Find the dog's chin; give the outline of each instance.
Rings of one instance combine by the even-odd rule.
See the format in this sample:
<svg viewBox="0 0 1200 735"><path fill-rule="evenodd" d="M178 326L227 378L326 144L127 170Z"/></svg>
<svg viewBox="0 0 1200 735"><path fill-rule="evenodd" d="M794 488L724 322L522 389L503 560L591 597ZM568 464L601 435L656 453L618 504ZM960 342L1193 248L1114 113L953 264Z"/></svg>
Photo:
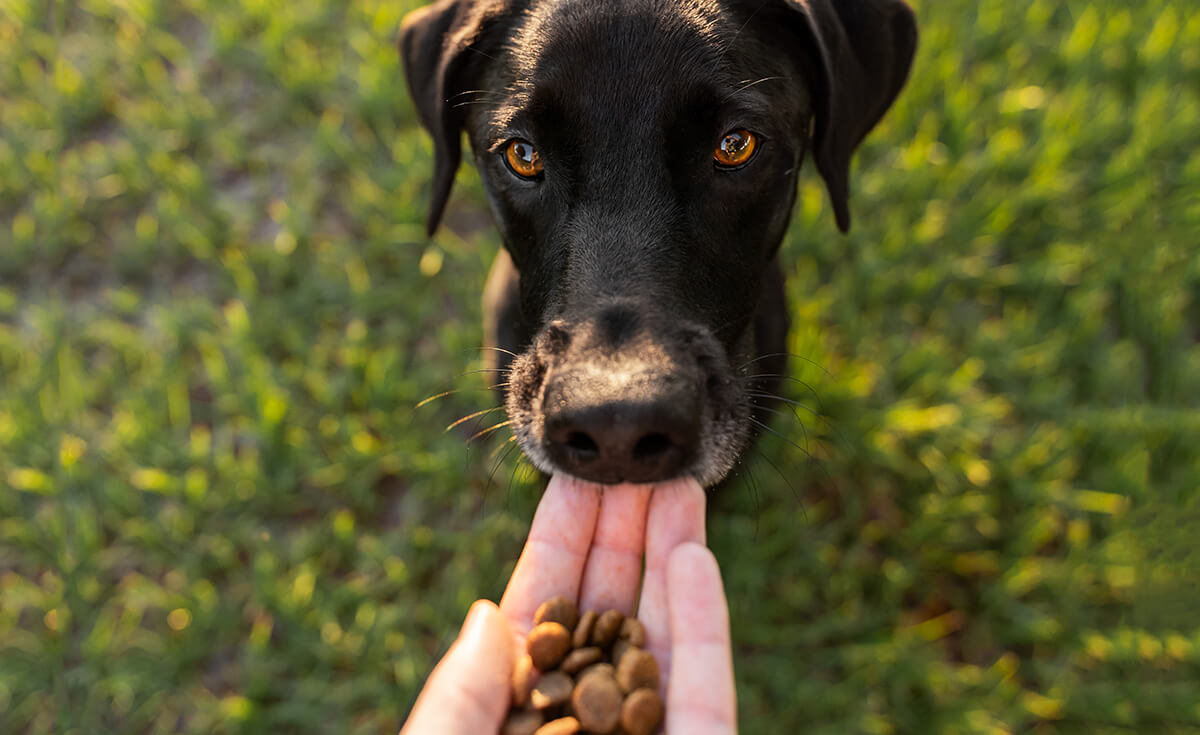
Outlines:
<svg viewBox="0 0 1200 735"><path fill-rule="evenodd" d="M698 430L686 446L680 446L678 460L667 465L614 466L601 460L584 463L562 461L563 448L550 441L547 430L547 385L566 370L580 373L578 364L562 364L562 360L548 351L538 349L545 340L537 339L532 347L512 361L508 375L506 406L512 431L519 446L535 467L548 474L562 473L602 485L661 483L688 476L693 477L703 487L713 487L728 475L752 439L750 400L742 378L736 376L720 350L705 349L696 359L698 379L687 397L700 407Z"/></svg>

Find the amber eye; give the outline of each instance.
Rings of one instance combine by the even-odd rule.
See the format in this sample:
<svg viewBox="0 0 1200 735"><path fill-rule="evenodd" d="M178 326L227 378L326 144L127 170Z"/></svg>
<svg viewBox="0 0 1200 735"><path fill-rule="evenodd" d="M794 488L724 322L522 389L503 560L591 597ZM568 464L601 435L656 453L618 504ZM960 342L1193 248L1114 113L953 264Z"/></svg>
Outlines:
<svg viewBox="0 0 1200 735"><path fill-rule="evenodd" d="M753 156L757 147L757 138L755 134L745 129L734 129L724 134L713 152L713 157L718 166L725 168L732 168L740 166L748 162Z"/></svg>
<svg viewBox="0 0 1200 735"><path fill-rule="evenodd" d="M527 141L519 139L514 139L507 144L505 150L505 159L511 170L518 175L525 178L535 178L542 172L543 167L540 155L533 145Z"/></svg>

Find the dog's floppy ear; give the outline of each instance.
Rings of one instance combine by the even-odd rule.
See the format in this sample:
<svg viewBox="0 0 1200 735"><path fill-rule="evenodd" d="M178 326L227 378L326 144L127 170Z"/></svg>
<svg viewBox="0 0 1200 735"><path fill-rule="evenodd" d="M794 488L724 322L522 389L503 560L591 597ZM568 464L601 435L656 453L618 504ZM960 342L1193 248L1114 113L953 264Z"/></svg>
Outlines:
<svg viewBox="0 0 1200 735"><path fill-rule="evenodd" d="M850 217L848 201L851 157L856 147L881 118L896 98L908 77L917 42L916 22L912 10L901 0L785 0L792 14L792 28L806 37L807 47L816 51L805 65L814 105L815 123L813 131L814 158L830 194L838 226L844 232L850 228Z"/></svg>
<svg viewBox="0 0 1200 735"><path fill-rule="evenodd" d="M489 19L495 17L501 3L464 0L440 0L434 4L417 9L406 16L402 24L399 43L409 89L420 120L434 140L434 170L432 192L427 219L427 231L431 236L440 222L461 158L461 133L465 117L459 96L472 87L480 72L480 62L487 55L477 48Z"/></svg>

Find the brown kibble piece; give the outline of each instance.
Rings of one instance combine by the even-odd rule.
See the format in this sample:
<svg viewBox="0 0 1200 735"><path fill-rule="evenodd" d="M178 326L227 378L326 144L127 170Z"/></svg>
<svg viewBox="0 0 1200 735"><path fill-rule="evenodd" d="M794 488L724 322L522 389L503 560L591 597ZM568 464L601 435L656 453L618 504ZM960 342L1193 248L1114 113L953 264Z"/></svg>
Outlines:
<svg viewBox="0 0 1200 735"><path fill-rule="evenodd" d="M632 645L640 648L644 648L646 644L644 625L636 618L629 617L624 619L619 634L620 639L629 641Z"/></svg>
<svg viewBox="0 0 1200 735"><path fill-rule="evenodd" d="M541 712L534 710L516 710L509 713L501 729L501 735L534 735L544 722L544 718Z"/></svg>
<svg viewBox="0 0 1200 735"><path fill-rule="evenodd" d="M574 735L580 731L580 722L574 717L563 717L547 723L537 729L534 735Z"/></svg>
<svg viewBox="0 0 1200 735"><path fill-rule="evenodd" d="M625 652L634 646L627 640L619 638L613 643L611 654L611 661L619 663Z"/></svg>
<svg viewBox="0 0 1200 735"><path fill-rule="evenodd" d="M567 674L574 674L591 665L600 661L603 657L603 653L601 649L597 647L587 647L585 648L578 648L570 652L560 664L560 669Z"/></svg>
<svg viewBox="0 0 1200 735"><path fill-rule="evenodd" d="M615 679L615 667L611 664L603 661L587 667L577 676L577 681L581 681L588 676L598 674L602 674Z"/></svg>
<svg viewBox="0 0 1200 735"><path fill-rule="evenodd" d="M578 718L582 728L597 735L607 735L615 730L620 719L622 696L616 681L611 677L602 673L594 673L581 678L571 697L572 708Z"/></svg>
<svg viewBox="0 0 1200 735"><path fill-rule="evenodd" d="M641 649L631 647L618 662L616 670L616 679L622 691L627 693L642 688L657 689L659 685L659 667L653 655Z"/></svg>
<svg viewBox="0 0 1200 735"><path fill-rule="evenodd" d="M512 681L512 699L514 707L523 707L528 703L530 693L533 687L535 676L533 664L530 656L526 655L519 658L513 672Z"/></svg>
<svg viewBox="0 0 1200 735"><path fill-rule="evenodd" d="M650 689L638 689L627 696L622 704L620 716L620 722L624 735L650 735L656 731L662 722L664 714L664 705L657 691Z"/></svg>
<svg viewBox="0 0 1200 735"><path fill-rule="evenodd" d="M591 638L593 644L607 649L615 639L620 629L624 619L623 614L616 610L608 610L601 614L596 622Z"/></svg>
<svg viewBox="0 0 1200 735"><path fill-rule="evenodd" d="M573 635L572 643L575 648L583 648L589 645L593 630L598 618L598 614L593 610L588 610L582 614L578 623L574 630Z"/></svg>
<svg viewBox="0 0 1200 735"><path fill-rule="evenodd" d="M575 604L564 596L558 596L541 604L535 613L534 620L535 625L550 621L560 623L569 631L574 629L579 620L579 613Z"/></svg>
<svg viewBox="0 0 1200 735"><path fill-rule="evenodd" d="M542 710L563 704L570 700L574 684L570 677L561 671L552 671L541 676L530 695L530 702L535 709Z"/></svg>
<svg viewBox="0 0 1200 735"><path fill-rule="evenodd" d="M564 657L570 648L571 644L571 635L561 623L553 622L544 622L534 627L527 639L527 650L532 660L534 667L543 672L553 669Z"/></svg>

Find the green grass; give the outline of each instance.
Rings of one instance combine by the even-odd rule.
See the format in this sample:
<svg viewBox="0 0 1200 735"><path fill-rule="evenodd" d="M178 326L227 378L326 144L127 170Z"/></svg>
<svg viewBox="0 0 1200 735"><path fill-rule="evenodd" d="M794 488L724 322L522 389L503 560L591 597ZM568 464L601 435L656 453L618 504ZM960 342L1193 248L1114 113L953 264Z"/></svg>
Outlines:
<svg viewBox="0 0 1200 735"><path fill-rule="evenodd" d="M447 227L430 242L421 235L431 151L407 100L393 42L401 16L416 3L378 0L0 0L0 733L392 733L473 599L498 595L520 548L541 484L525 466L442 426L489 403L480 368L479 289L497 243L474 172L463 169ZM819 179L808 169L784 253L794 316L792 397L810 407L783 417L712 505L710 534L731 598L742 733L1200 733L1200 249L1200 18L1186 1L921 0L922 43L909 88L857 157L851 235L837 235ZM465 389L417 410L416 403L451 386Z"/></svg>

